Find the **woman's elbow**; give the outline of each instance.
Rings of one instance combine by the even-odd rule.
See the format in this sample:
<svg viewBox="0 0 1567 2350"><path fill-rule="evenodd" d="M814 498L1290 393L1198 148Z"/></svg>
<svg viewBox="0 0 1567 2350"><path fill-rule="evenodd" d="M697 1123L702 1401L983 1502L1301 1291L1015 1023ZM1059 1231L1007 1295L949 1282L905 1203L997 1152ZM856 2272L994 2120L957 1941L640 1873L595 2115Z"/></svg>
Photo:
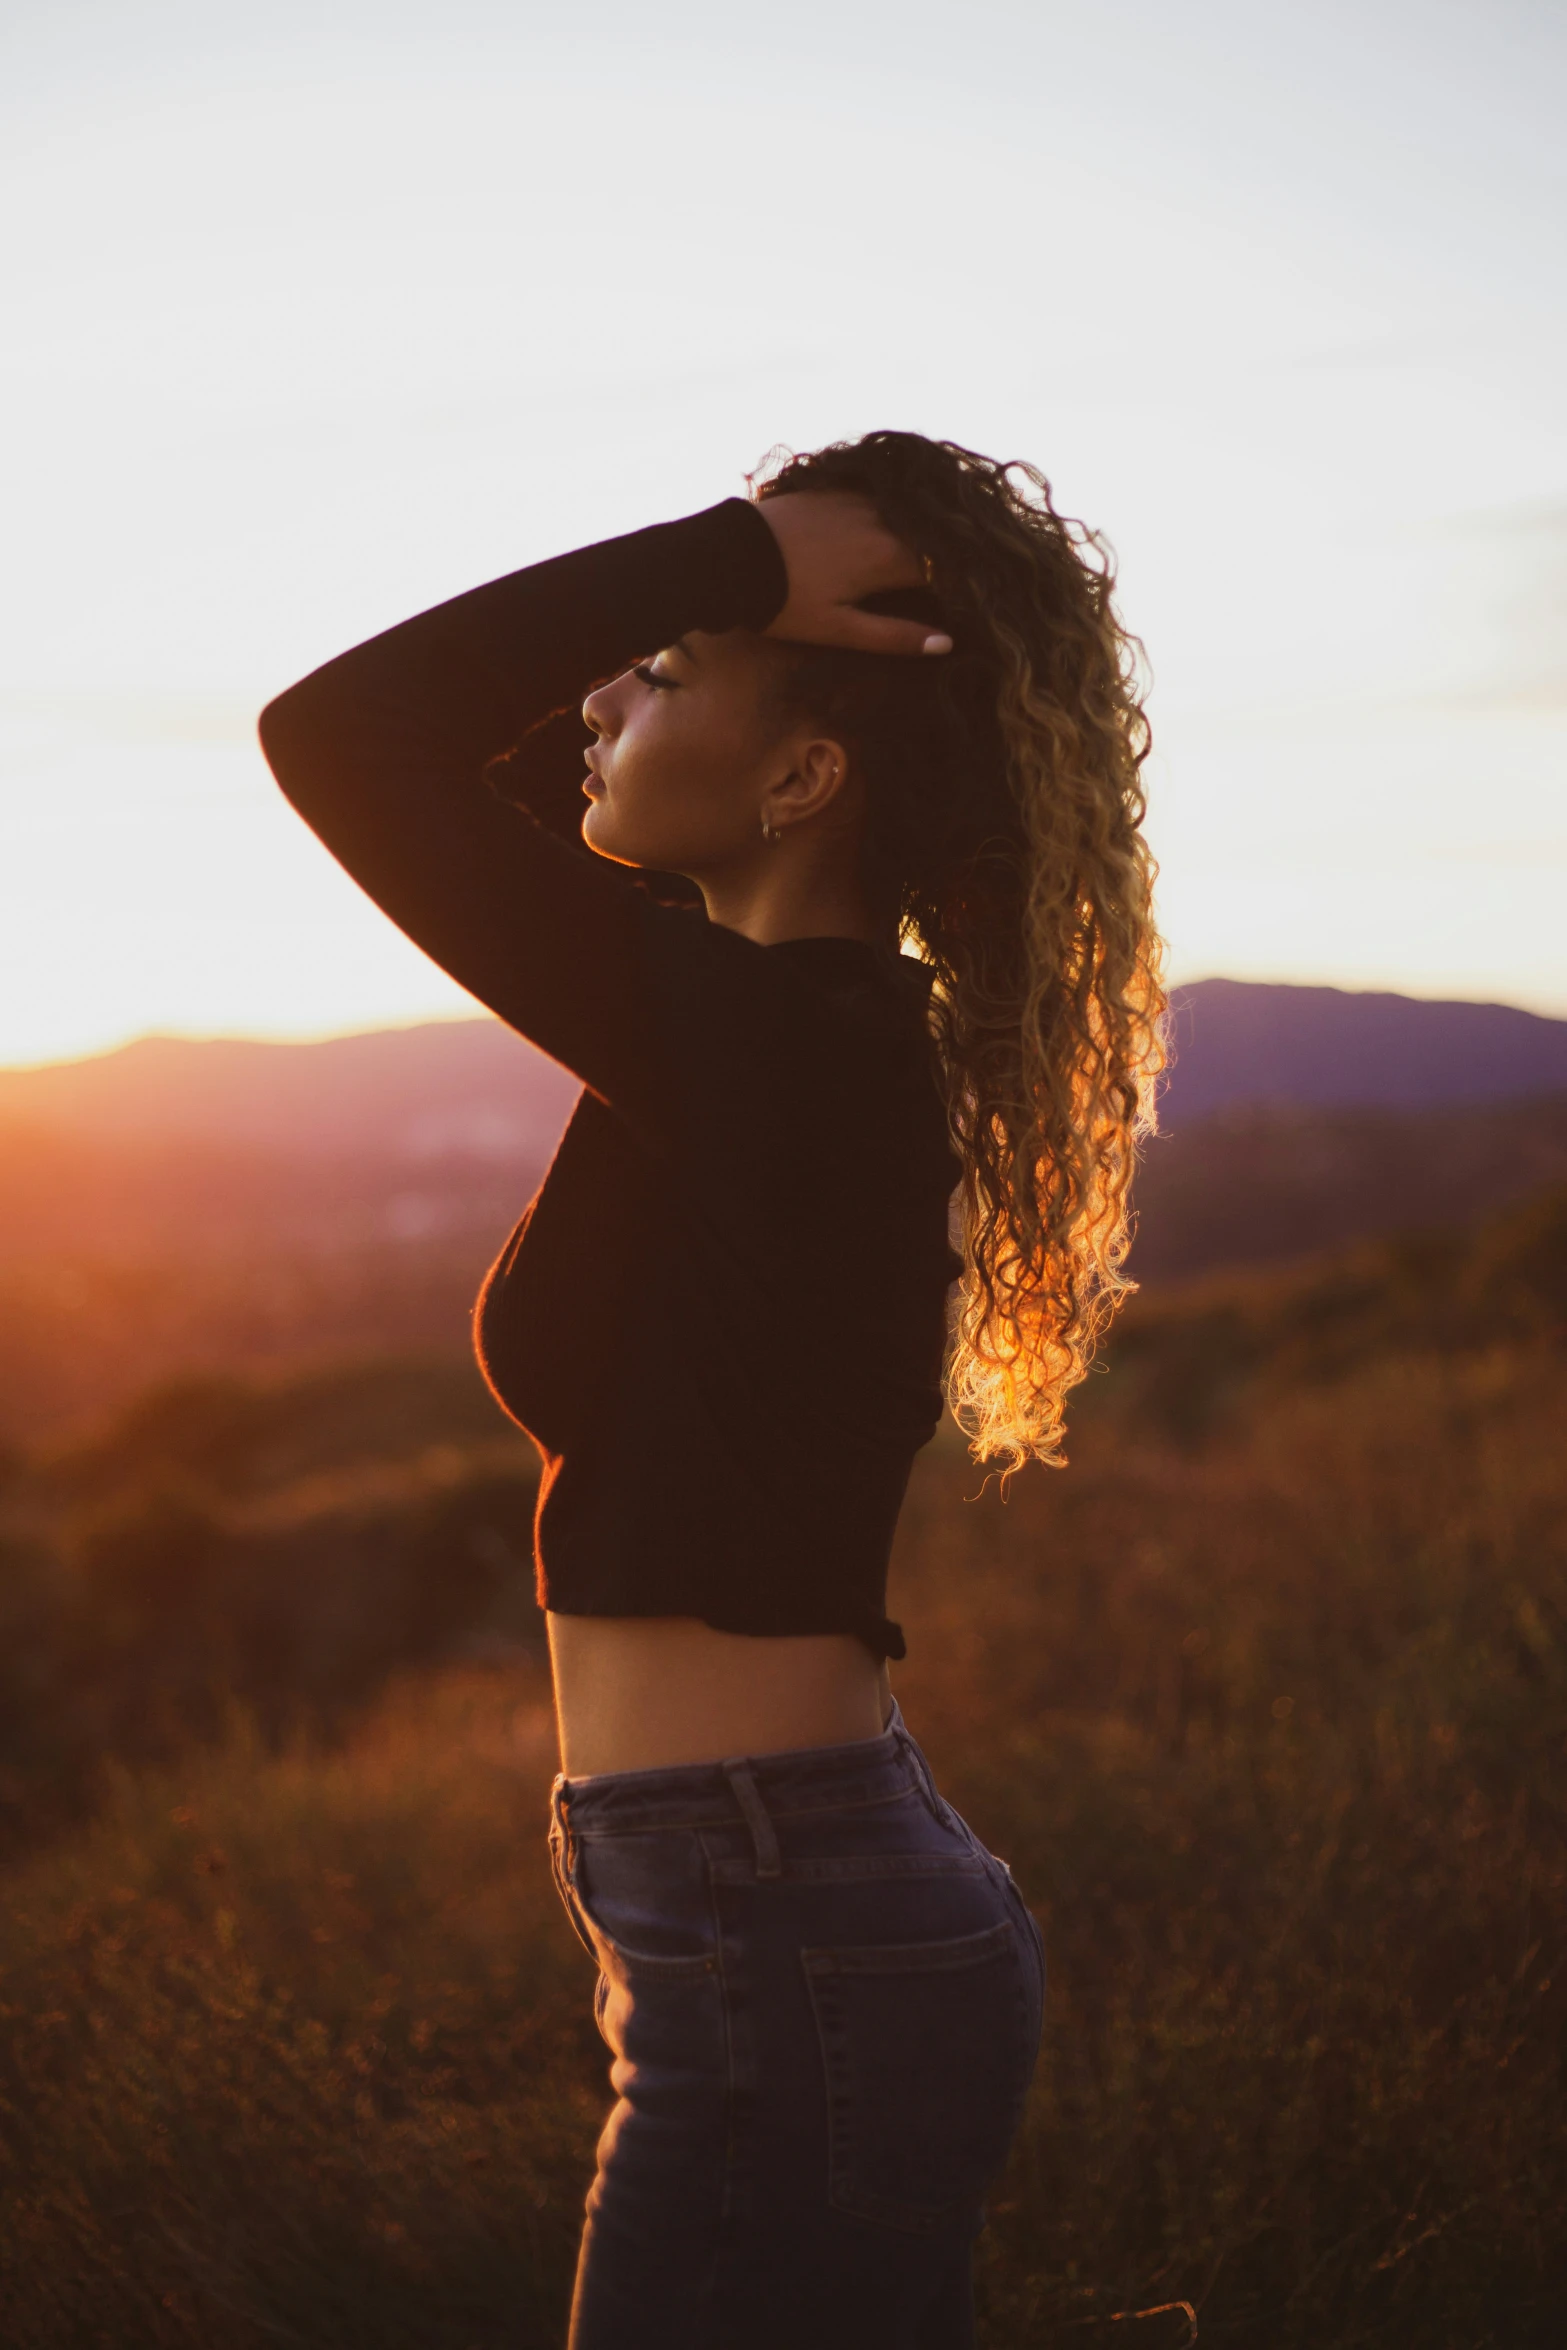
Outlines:
<svg viewBox="0 0 1567 2350"><path fill-rule="evenodd" d="M323 739L319 713L312 712L309 678L277 695L261 710L256 726L262 753L285 796L297 806L310 797L311 777L318 766Z"/></svg>

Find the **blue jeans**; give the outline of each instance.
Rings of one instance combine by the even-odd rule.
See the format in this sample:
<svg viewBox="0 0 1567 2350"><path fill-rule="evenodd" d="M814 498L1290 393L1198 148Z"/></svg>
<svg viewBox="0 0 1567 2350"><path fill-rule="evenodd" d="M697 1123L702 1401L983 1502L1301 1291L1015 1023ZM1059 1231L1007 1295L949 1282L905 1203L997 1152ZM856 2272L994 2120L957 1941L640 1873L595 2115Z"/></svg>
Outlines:
<svg viewBox="0 0 1567 2350"><path fill-rule="evenodd" d="M1002 2163L1021 2112L1039 2044L1044 1980L1042 1938L1008 1872L943 1800L896 1707L874 1740L672 1768L555 1780L550 1840L556 1883L573 1925L600 1969L595 2010L617 2099L601 2136L577 2271L569 2350L962 2350L974 2340L969 2263L987 2186Z"/></svg>

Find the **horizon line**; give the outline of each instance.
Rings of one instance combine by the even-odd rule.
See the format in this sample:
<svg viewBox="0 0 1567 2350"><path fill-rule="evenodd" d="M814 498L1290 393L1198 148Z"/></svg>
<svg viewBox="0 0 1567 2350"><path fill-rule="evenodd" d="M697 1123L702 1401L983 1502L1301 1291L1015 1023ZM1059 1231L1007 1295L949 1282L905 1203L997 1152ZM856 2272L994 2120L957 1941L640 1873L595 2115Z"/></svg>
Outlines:
<svg viewBox="0 0 1567 2350"><path fill-rule="evenodd" d="M471 1011L431 1012L321 1029L260 1030L241 1027L214 1029L148 1027L84 1049L0 1062L0 1077L103 1061L147 1045L250 1045L281 1050L309 1047L442 1026L475 1026L488 1023L506 1029L499 1016L478 1005ZM1497 996L1466 996L1385 985L1367 986L1322 979L1241 978L1220 970L1171 982L1171 996L1197 986L1219 983L1251 988L1397 998L1409 1002L1508 1010L1550 1022L1567 1023L1567 1001L1558 1010ZM518 1030L508 1030L519 1042L543 1051Z"/></svg>

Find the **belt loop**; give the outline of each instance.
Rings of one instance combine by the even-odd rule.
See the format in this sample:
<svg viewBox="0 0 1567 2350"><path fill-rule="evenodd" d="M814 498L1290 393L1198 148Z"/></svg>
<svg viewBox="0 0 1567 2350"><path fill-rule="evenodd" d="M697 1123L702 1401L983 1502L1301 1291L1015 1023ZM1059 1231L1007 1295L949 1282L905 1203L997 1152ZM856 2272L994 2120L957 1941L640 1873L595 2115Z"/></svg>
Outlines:
<svg viewBox="0 0 1567 2350"><path fill-rule="evenodd" d="M946 1808L937 1788L927 1759L911 1734L900 1720L896 1733L903 1752L917 1779L923 1799L937 1824L946 1824Z"/></svg>
<svg viewBox="0 0 1567 2350"><path fill-rule="evenodd" d="M561 1837L561 1862L568 1883L575 1889L577 1881L577 1841L569 1818L569 1785L563 1776L557 1776L551 1788L551 1809Z"/></svg>
<svg viewBox="0 0 1567 2350"><path fill-rule="evenodd" d="M759 1879L780 1877L782 1868L781 1856L773 1824L763 1802L748 1764L743 1758L732 1758L722 1762L721 1767L729 1780L736 1801L750 1831L755 1854L756 1874Z"/></svg>

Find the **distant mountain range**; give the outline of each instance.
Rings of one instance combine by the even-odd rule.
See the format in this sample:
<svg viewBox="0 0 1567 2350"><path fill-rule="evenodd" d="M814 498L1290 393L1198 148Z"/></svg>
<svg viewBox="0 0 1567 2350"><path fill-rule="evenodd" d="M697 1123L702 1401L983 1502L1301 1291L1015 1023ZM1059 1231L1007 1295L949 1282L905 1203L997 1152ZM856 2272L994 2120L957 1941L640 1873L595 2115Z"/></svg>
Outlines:
<svg viewBox="0 0 1567 2350"><path fill-rule="evenodd" d="M1506 1005L1413 999L1396 994L1254 984L1212 978L1174 992L1171 1027L1172 1065L1163 1101L1162 1124L1181 1128L1242 1103L1322 1108L1361 1105L1410 1110L1497 1102L1567 1091L1567 1020L1546 1018Z"/></svg>
<svg viewBox="0 0 1567 2350"><path fill-rule="evenodd" d="M316 1157L379 1154L413 1165L449 1157L536 1162L546 1160L578 1090L575 1079L500 1022L486 1018L372 1031L312 1043L149 1036L101 1056L0 1071L0 1119L108 1142L195 1142Z"/></svg>
<svg viewBox="0 0 1567 2350"><path fill-rule="evenodd" d="M426 1023L303 1044L148 1037L101 1056L0 1072L0 1119L108 1141L194 1141L315 1156L384 1154L413 1165L455 1158L543 1164L575 1096L572 1078L496 1020ZM1171 1029L1173 1058L1162 1101L1162 1123L1173 1131L1239 1105L1429 1109L1567 1092L1567 1023L1506 1006L1212 979L1175 991Z"/></svg>

